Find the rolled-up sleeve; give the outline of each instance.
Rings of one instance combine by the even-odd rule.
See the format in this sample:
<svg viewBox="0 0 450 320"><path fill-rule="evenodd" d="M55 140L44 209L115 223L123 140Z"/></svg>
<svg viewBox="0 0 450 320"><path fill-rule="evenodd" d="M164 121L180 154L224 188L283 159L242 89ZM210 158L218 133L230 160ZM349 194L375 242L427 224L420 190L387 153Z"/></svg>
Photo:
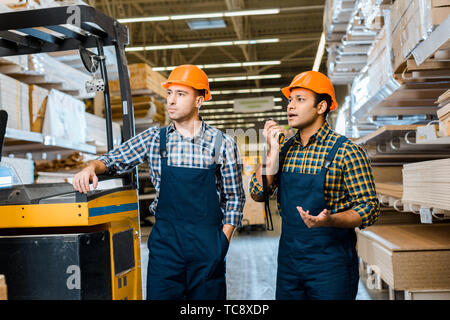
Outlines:
<svg viewBox="0 0 450 320"><path fill-rule="evenodd" d="M120 174L128 171L132 169L136 166L148 160L149 144L150 139L154 138L155 130L151 130L149 129L134 137L128 140L119 146L113 149L109 152L97 158L105 164L107 169L106 173L115 173Z"/></svg>
<svg viewBox="0 0 450 320"><path fill-rule="evenodd" d="M351 201L352 209L360 215L362 219L362 225L358 228L363 229L374 224L378 219L380 212L380 205L377 196L372 170L366 153L358 146L352 143L346 150L344 158L343 178L345 188L349 196L349 201Z"/></svg>
<svg viewBox="0 0 450 320"><path fill-rule="evenodd" d="M230 224L239 227L242 225L243 210L245 203L245 195L242 180L242 170L239 150L234 140L230 137L225 135L225 142L222 154L223 158L223 163L221 167L221 174L222 194L225 200L224 205L224 224Z"/></svg>

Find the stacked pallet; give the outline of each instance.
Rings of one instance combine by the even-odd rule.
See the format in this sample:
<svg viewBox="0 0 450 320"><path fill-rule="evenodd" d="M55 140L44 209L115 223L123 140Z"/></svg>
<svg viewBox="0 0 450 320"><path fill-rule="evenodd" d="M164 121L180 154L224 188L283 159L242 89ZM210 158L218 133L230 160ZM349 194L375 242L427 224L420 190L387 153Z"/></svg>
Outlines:
<svg viewBox="0 0 450 320"><path fill-rule="evenodd" d="M135 119L147 119L151 121L156 122L162 125L166 124L165 123L165 104L160 101L156 98L148 95L134 95L132 98L134 110L134 115ZM121 120L122 118L122 102L120 96L111 96L112 117L114 121Z"/></svg>
<svg viewBox="0 0 450 320"><path fill-rule="evenodd" d="M411 203L423 206L441 209L450 210L450 199L448 195L450 194L450 158L448 159L444 159L405 164L403 167L403 196L402 201L405 203Z"/></svg>
<svg viewBox="0 0 450 320"><path fill-rule="evenodd" d="M130 83L132 95L145 95L156 96L162 98L166 98L167 94L165 89L160 85L167 80L166 78L159 73L152 70L150 66L146 64L141 63L139 64L132 64L128 66L130 78ZM112 94L120 94L120 84L118 79L113 81L109 81L110 90Z"/></svg>
<svg viewBox="0 0 450 320"><path fill-rule="evenodd" d="M441 136L450 136L450 90L447 90L445 93L440 96L439 97L437 101L438 105L437 116L438 114L439 122L439 131Z"/></svg>
<svg viewBox="0 0 450 320"><path fill-rule="evenodd" d="M161 125L165 125L165 105L162 101L167 97L167 93L161 84L167 80L167 79L157 72L153 71L149 65L145 64L129 64L130 83L134 110L134 115L136 119L147 119L160 124ZM120 120L122 117L122 103L120 95L120 84L118 79L114 81L109 81L110 90L112 95L111 100L113 120Z"/></svg>

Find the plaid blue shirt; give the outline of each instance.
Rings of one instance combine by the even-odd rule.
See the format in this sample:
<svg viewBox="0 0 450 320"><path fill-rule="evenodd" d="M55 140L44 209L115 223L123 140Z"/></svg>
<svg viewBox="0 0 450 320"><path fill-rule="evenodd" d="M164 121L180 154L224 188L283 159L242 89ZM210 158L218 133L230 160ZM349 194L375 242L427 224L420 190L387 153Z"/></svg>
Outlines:
<svg viewBox="0 0 450 320"><path fill-rule="evenodd" d="M380 205L377 196L371 168L367 155L360 147L350 141L346 140L339 149L327 172L324 189L324 197L331 214L352 209L360 215L362 219L361 229L368 227L377 221L380 211ZM282 168L283 172L292 172L308 174L318 174L321 170L324 159L340 135L331 130L326 121L323 126L312 136L306 146L302 145L298 131L292 138L294 142L288 151ZM249 184L249 193L263 196L262 186L258 183L254 171ZM282 135L280 141L280 150L287 141ZM279 182L275 181L271 192L274 192ZM282 208L278 202L278 208L281 212Z"/></svg>
<svg viewBox="0 0 450 320"><path fill-rule="evenodd" d="M220 165L220 175L221 179L217 179L216 186L220 201L220 206L224 215L224 223L236 226L241 226L245 196L242 183L242 169L240 163L240 154L236 143L232 138L202 121L200 131L192 138L184 138L171 122L167 129L167 139L168 165L171 166L193 168L207 168L214 161L212 156L216 134L223 134L223 140L218 161ZM160 133L159 128L152 127L130 139L101 157L97 159L104 162L107 168L107 173L115 172L119 174L130 170L141 163L148 162L151 180L156 190L156 196L149 209L151 213L155 214L159 196L161 176L160 139Z"/></svg>

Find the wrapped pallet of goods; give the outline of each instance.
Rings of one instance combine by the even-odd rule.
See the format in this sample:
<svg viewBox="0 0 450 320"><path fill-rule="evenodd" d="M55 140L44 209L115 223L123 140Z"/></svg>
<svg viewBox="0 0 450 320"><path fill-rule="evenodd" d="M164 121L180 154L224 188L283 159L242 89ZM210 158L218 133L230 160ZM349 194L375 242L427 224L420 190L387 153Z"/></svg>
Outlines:
<svg viewBox="0 0 450 320"><path fill-rule="evenodd" d="M85 104L81 101L69 95L54 89L51 89L48 97L44 121L42 131L43 134L50 137L64 139L70 141L75 144L79 143L84 144L86 141L86 129Z"/></svg>
<svg viewBox="0 0 450 320"><path fill-rule="evenodd" d="M106 152L107 143L106 128L106 122L104 118L90 113L85 113L86 125L87 132L86 133L86 143L95 145L97 148L97 152ZM120 124L114 122L112 123L113 135L113 145L115 146L121 144L121 131Z"/></svg>
<svg viewBox="0 0 450 320"><path fill-rule="evenodd" d="M25 131L30 131L29 101L29 86L3 74L0 74L0 110L6 110L8 114L8 123L6 127Z"/></svg>

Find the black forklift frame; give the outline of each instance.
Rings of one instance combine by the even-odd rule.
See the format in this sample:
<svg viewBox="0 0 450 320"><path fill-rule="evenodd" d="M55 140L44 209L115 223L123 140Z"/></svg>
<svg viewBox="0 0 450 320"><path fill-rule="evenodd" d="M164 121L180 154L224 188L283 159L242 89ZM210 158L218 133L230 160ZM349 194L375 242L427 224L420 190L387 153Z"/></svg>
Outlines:
<svg viewBox="0 0 450 320"><path fill-rule="evenodd" d="M76 5L23 11L0 13L0 57L73 50L78 50L80 45L86 49L97 48L98 56L103 56L103 46L114 46L116 55L122 105L122 140L126 141L135 135L134 110L132 99L125 49L129 42L129 31L127 27L96 9L86 5ZM108 151L113 148L112 119L110 96L105 59L100 59L100 69L102 77L105 82L104 98L105 104L105 115ZM137 167L128 174L128 182L133 188L138 189L138 180Z"/></svg>

